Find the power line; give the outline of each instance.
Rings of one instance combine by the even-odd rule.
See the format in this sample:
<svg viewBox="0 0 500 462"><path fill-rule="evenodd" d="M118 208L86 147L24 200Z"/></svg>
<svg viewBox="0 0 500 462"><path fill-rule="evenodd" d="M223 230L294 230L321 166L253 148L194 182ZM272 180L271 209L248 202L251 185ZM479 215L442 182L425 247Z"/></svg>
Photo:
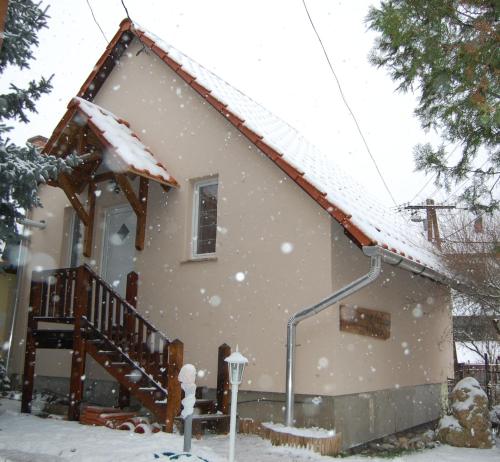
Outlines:
<svg viewBox="0 0 500 462"><path fill-rule="evenodd" d="M461 241L451 240L447 240L445 241L449 243L468 244L498 244L498 241Z"/></svg>
<svg viewBox="0 0 500 462"><path fill-rule="evenodd" d="M339 80L335 72L319 34L316 28L308 10L305 0L302 0L303 5L307 14L309 21L314 31L321 46L329 66L334 77L340 92L342 99L350 114L354 121L358 131L362 139L366 149L381 179L386 190L390 196L395 206L397 206L397 203L386 182L381 172L371 151L365 138L358 122L355 115L349 105L344 94Z"/></svg>
<svg viewBox="0 0 500 462"><path fill-rule="evenodd" d="M128 10L124 2L124 0L121 0L121 3L124 9L128 19L132 22L132 21L129 14Z"/></svg>
<svg viewBox="0 0 500 462"><path fill-rule="evenodd" d="M99 24L95 16L91 5L89 1L90 0L86 0L86 2L90 10L92 16L95 23L99 29L107 44L109 42L103 30Z"/></svg>

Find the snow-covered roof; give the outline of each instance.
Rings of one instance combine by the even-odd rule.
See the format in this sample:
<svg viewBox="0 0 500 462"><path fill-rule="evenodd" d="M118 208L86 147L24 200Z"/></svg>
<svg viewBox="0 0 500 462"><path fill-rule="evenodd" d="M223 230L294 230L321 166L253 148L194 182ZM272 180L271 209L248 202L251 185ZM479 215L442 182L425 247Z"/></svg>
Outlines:
<svg viewBox="0 0 500 462"><path fill-rule="evenodd" d="M125 171L148 177L170 186L179 186L174 178L161 163L157 161L149 150L129 127L128 122L119 118L109 111L91 102L79 97L74 97L68 107L71 108L76 107L86 118L86 123L94 127L99 132L100 138L104 140L112 152L105 153L104 162L115 171ZM111 156L110 160L105 158Z"/></svg>
<svg viewBox="0 0 500 462"><path fill-rule="evenodd" d="M131 33L168 65L186 82L222 114L282 169L340 223L360 245L377 245L423 265L441 274L447 274L431 243L424 238L421 225L416 225L377 201L364 187L336 164L334 153L322 151L307 140L295 129L247 96L207 69L140 25L124 19L119 31L113 40L116 46L124 32ZM87 95L100 70L99 63L78 94ZM112 48L111 44L99 62L104 63Z"/></svg>

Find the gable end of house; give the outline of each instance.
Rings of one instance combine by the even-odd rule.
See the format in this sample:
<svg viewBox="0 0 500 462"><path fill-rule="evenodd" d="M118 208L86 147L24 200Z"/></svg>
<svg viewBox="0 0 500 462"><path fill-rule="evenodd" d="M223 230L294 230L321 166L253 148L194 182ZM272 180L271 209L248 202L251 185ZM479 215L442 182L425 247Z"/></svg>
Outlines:
<svg viewBox="0 0 500 462"><path fill-rule="evenodd" d="M304 173L284 159L283 155L263 140L263 137L245 125L245 121L229 109L227 105L212 95L212 91L201 84L160 46L159 46L141 30L128 19L124 19L120 24L119 29L96 64L77 95L87 100L92 101L123 54L135 36L141 43L174 71L178 76L215 109L255 146L263 153L342 226L346 235L359 247L376 245L377 243L351 222L349 214L329 202L326 198L326 193L320 190L304 177ZM48 143L49 148L55 140L51 138Z"/></svg>

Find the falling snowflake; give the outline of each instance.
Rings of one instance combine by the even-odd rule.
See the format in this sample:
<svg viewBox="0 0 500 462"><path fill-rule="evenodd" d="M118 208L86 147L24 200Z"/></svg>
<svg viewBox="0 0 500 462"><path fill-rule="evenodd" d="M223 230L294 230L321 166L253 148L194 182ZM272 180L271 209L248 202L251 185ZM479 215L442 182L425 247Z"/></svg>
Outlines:
<svg viewBox="0 0 500 462"><path fill-rule="evenodd" d="M324 357L320 357L322 358L319 358L317 368L321 370L327 368L329 364L329 362L328 358Z"/></svg>
<svg viewBox="0 0 500 462"><path fill-rule="evenodd" d="M243 282L245 279L245 274L242 272L237 272L235 275L235 277L236 281L241 282Z"/></svg>
<svg viewBox="0 0 500 462"><path fill-rule="evenodd" d="M217 295L212 295L209 300L209 304L214 307L216 307L220 305L222 300L221 301L221 297Z"/></svg>
<svg viewBox="0 0 500 462"><path fill-rule="evenodd" d="M421 304L417 304L413 309L412 311L412 315L416 318L421 318L423 315L423 310Z"/></svg>

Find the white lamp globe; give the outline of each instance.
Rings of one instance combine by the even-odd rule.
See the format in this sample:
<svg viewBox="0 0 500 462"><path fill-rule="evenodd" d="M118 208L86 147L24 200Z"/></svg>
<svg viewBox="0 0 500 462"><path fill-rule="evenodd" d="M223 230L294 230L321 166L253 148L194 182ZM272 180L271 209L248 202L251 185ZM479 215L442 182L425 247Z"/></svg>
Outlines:
<svg viewBox="0 0 500 462"><path fill-rule="evenodd" d="M247 358L242 355L238 350L238 349L224 360L228 363L230 376L230 381L232 385L237 385L241 384L242 380L243 372L245 367L248 362Z"/></svg>

